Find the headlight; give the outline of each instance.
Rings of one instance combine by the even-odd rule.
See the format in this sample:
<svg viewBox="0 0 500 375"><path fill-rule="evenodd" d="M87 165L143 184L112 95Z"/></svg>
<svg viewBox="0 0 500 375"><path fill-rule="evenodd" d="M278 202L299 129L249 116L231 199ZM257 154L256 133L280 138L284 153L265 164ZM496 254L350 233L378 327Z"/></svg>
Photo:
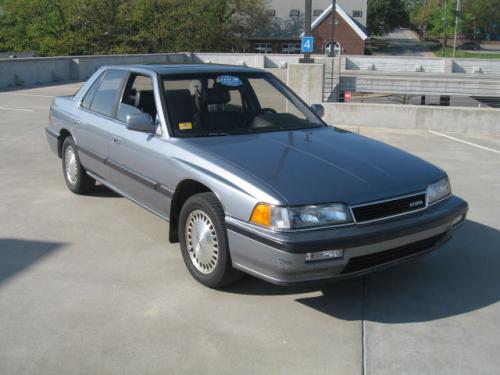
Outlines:
<svg viewBox="0 0 500 375"><path fill-rule="evenodd" d="M430 205L445 198L451 194L451 186L448 177L447 177L439 181L428 186L427 191L427 199L428 205Z"/></svg>
<svg viewBox="0 0 500 375"><path fill-rule="evenodd" d="M327 226L349 223L353 221L347 206L341 203L295 207L283 207L275 206L263 203L258 203L254 209L251 216L250 221L255 224L278 230L298 229Z"/></svg>

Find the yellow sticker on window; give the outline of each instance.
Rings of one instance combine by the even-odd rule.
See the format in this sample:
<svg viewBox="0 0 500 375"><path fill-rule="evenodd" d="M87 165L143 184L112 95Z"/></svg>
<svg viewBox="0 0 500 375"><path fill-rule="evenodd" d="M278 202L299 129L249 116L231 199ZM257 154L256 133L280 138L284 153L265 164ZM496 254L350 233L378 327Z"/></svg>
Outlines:
<svg viewBox="0 0 500 375"><path fill-rule="evenodd" d="M191 122L186 122L184 123L180 123L178 124L179 130L192 130L193 127Z"/></svg>

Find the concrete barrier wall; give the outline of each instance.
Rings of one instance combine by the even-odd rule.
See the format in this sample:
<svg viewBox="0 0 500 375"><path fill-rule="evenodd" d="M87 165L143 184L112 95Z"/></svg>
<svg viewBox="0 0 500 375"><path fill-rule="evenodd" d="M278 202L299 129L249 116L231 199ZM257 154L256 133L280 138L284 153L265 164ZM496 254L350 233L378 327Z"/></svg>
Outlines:
<svg viewBox="0 0 500 375"><path fill-rule="evenodd" d="M462 132L474 134L496 135L500 137L500 111L493 109L421 106L406 105L353 103L324 103L325 109L325 121L332 125L342 125L352 127L378 127L387 128Z"/></svg>
<svg viewBox="0 0 500 375"><path fill-rule="evenodd" d="M41 58L33 59L31 58L10 60L4 59L0 59L0 88L16 86L40 84L52 83L52 82L72 80L72 74L71 59L66 57L59 58Z"/></svg>
<svg viewBox="0 0 500 375"><path fill-rule="evenodd" d="M347 71L342 74L340 81L341 90L345 91L360 92L370 92L400 94L429 95L471 96L494 97L500 97L500 75L496 77L490 75L478 74L473 77L470 76L458 77L452 74L438 74L429 75L404 73L400 74L393 73L389 74L383 74L376 72L362 72L352 73L352 71Z"/></svg>
<svg viewBox="0 0 500 375"><path fill-rule="evenodd" d="M261 54L255 54L233 53L230 54L226 53L197 53L193 55L193 62L198 63L226 64L231 65L236 65L252 67L259 68L265 68L265 55Z"/></svg>
<svg viewBox="0 0 500 375"><path fill-rule="evenodd" d="M442 73L446 72L446 63L444 59L438 58L428 58L402 57L397 57L391 56L391 58L383 57L359 56L354 57L348 56L346 58L346 70L380 71L381 72L415 72L438 73Z"/></svg>
<svg viewBox="0 0 500 375"><path fill-rule="evenodd" d="M456 73L479 74L500 75L500 60L473 59L454 59L453 62L453 72Z"/></svg>
<svg viewBox="0 0 500 375"><path fill-rule="evenodd" d="M403 56L382 56L378 57L368 56L343 56L345 63L345 70L350 71L369 71L393 73L443 73L447 74L456 73L496 75L500 75L500 60L490 59L470 59L434 58Z"/></svg>
<svg viewBox="0 0 500 375"><path fill-rule="evenodd" d="M0 59L0 88L27 85L31 85L44 84L64 81L85 80L89 77L98 69L104 65L141 64L148 64L157 63L161 64L170 63L190 63L193 59L191 54L181 53L183 54L160 54L93 56L60 57L50 58L32 58Z"/></svg>
<svg viewBox="0 0 500 375"><path fill-rule="evenodd" d="M192 56L189 54L147 54L143 55L125 55L103 56L86 56L76 57L72 59L72 63L74 71L73 78L75 80L87 80L96 70L105 65L145 64L182 64L192 62Z"/></svg>
<svg viewBox="0 0 500 375"><path fill-rule="evenodd" d="M218 63L270 69L285 69L292 64L297 64L300 55L274 54L213 53L182 53L172 54L146 54L124 55L60 57L48 58L34 58L0 59L0 88L10 87L20 85L29 85L74 80L85 80L96 70L103 65L167 63ZM358 74L396 74L415 74L425 78L428 73L451 75L459 80L473 74L477 77L496 77L500 76L500 60L460 59L451 59L408 57L343 56L339 58L340 62L341 75ZM330 72L333 59L318 55L313 58L324 65Z"/></svg>

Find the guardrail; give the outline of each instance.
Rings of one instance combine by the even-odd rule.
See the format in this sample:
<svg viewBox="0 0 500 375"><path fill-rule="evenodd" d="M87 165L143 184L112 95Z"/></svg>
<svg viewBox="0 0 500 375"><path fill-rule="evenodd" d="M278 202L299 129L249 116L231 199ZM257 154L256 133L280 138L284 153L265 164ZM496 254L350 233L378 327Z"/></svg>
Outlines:
<svg viewBox="0 0 500 375"><path fill-rule="evenodd" d="M420 95L486 97L500 97L500 60L474 59L465 59L405 57L391 57L347 56L342 58L341 69L339 81L340 91L347 91L369 93L409 94Z"/></svg>

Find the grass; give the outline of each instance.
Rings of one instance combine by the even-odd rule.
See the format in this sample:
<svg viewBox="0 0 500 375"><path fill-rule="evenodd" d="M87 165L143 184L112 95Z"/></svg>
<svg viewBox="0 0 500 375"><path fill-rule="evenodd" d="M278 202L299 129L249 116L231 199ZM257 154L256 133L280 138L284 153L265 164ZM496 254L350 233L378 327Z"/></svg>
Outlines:
<svg viewBox="0 0 500 375"><path fill-rule="evenodd" d="M457 50L455 56L457 58L469 58L490 59L500 59L500 53L484 53L472 51ZM453 57L453 48L449 47L445 49L445 57ZM440 49L435 51L434 52L435 56L438 57L442 57L442 50Z"/></svg>

